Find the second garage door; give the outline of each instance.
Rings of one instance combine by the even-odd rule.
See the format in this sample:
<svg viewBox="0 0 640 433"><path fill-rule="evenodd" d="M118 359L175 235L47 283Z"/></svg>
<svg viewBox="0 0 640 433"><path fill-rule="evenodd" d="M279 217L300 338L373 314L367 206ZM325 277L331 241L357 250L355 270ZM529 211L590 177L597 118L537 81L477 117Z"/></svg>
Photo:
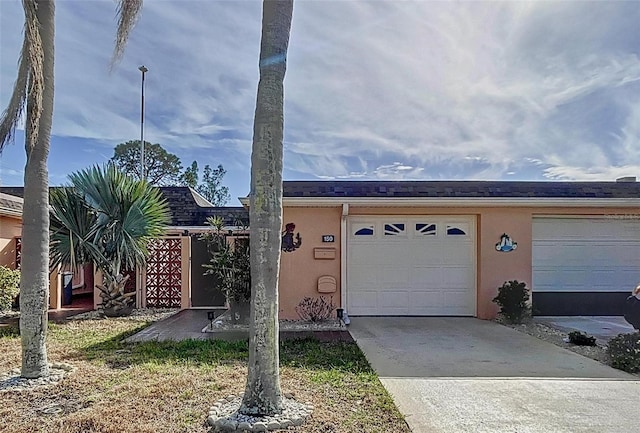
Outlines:
<svg viewBox="0 0 640 433"><path fill-rule="evenodd" d="M533 219L533 304L534 314L541 315L622 315L624 302L635 285L640 282L640 220L623 218L552 218L538 217Z"/></svg>
<svg viewBox="0 0 640 433"><path fill-rule="evenodd" d="M365 217L349 217L348 227L347 264L347 311L352 315L429 315L474 316L476 308L475 269L475 218L456 216L405 216Z"/></svg>

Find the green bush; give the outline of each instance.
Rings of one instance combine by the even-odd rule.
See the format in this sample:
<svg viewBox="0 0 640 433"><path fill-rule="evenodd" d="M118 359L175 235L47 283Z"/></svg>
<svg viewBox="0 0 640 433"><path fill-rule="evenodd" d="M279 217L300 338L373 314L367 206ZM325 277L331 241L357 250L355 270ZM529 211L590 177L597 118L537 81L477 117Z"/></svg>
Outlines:
<svg viewBox="0 0 640 433"><path fill-rule="evenodd" d="M609 341L607 348L607 353L610 359L612 367L628 372L633 373L640 372L640 332L637 332L629 334L620 334Z"/></svg>
<svg viewBox="0 0 640 433"><path fill-rule="evenodd" d="M216 275L220 280L221 289L225 294L227 302L239 304L249 302L251 298L250 260L249 237L227 237L234 232L224 230L224 221L218 217L209 217L206 222L211 229L200 236L200 239L205 241L210 255L209 263L202 266L206 269L204 275Z"/></svg>
<svg viewBox="0 0 640 433"><path fill-rule="evenodd" d="M17 270L10 269L4 266L0 266L0 311L9 310L19 292L20 272Z"/></svg>
<svg viewBox="0 0 640 433"><path fill-rule="evenodd" d="M530 298L526 283L513 280L504 283L498 290L498 294L492 301L501 307L500 313L509 323L521 323L525 318L530 316L530 307L528 302Z"/></svg>
<svg viewBox="0 0 640 433"><path fill-rule="evenodd" d="M569 342L575 345L586 346L596 346L596 340L593 336L589 336L586 334L579 331L573 331L568 333Z"/></svg>

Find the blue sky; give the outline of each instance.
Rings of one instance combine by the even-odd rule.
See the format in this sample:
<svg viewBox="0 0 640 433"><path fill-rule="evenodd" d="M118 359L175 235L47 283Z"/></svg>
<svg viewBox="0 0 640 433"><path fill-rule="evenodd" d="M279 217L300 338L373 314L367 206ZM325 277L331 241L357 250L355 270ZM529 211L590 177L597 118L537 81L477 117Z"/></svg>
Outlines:
<svg viewBox="0 0 640 433"><path fill-rule="evenodd" d="M640 172L640 2L517 2L299 1L295 3L285 88L285 179L387 179L609 180ZM223 164L228 172L224 183L230 187L232 205L248 193L251 139L258 73L261 3L257 1L147 0L121 63L111 74L108 69L115 31L115 2L98 0L59 0L56 11L56 99L50 161L50 184L62 184L70 172L110 159L115 144L139 137L140 65L147 65L145 138L180 156L185 166L195 159L201 166ZM14 80L22 33L23 12L18 0L0 0L0 105L6 106ZM24 161L23 133L19 133L15 144L7 147L0 157L0 185L22 185Z"/></svg>

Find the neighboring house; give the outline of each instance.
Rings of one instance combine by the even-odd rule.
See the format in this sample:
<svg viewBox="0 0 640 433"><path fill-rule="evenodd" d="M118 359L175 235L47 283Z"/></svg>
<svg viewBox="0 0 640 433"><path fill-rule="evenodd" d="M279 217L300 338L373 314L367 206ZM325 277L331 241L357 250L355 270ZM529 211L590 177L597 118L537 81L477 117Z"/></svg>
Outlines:
<svg viewBox="0 0 640 433"><path fill-rule="evenodd" d="M6 266L13 269L19 266L19 238L21 233L23 200L19 197L3 193L0 193L0 265Z"/></svg>
<svg viewBox="0 0 640 433"><path fill-rule="evenodd" d="M220 291L215 276L203 275L205 270L202 265L209 262L209 255L206 244L198 236L210 228L206 223L207 217L217 217L223 220L224 230L239 234L245 233L248 226L248 211L242 207L215 207L193 189L186 187L160 187L170 209L171 221L165 237L154 241L150 246L151 253L148 266L144 269L133 270L126 289L138 292L137 301L139 306L195 308L220 308L224 306L224 297ZM100 274L90 267L85 267L74 274L72 285L74 296L93 294L94 308L101 302L99 291L93 286L102 282ZM15 213L15 225L11 226L3 220L0 229L0 246L11 248L19 238L21 231L21 210ZM52 276L50 308L61 308L63 294L61 278L54 272ZM18 201L22 203L23 187L0 187L2 193L13 194ZM7 231L7 240L2 238Z"/></svg>
<svg viewBox="0 0 640 433"><path fill-rule="evenodd" d="M280 312L283 317L296 318L295 306L306 296L332 295L334 301L352 315L402 316L407 315L473 316L485 319L494 318L498 308L492 301L500 285L509 280L524 281L532 291L533 310L535 315L621 315L624 300L640 281L640 184L633 178L623 182L388 181L314 181L284 182L284 206L283 235L292 232L286 242L292 251L282 253L280 280ZM295 248L299 234L302 244ZM335 281L335 288L326 282Z"/></svg>

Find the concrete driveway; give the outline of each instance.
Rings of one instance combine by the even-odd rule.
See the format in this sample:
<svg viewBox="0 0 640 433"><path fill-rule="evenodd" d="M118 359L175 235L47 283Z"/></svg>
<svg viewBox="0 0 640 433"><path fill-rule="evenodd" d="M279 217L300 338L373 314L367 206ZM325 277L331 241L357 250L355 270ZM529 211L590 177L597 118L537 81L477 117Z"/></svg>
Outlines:
<svg viewBox="0 0 640 433"><path fill-rule="evenodd" d="M556 346L491 322L468 318L403 318L355 317L348 329L378 374L414 433L500 432L527 433L576 433L580 432L621 433L638 431L637 412L634 408L640 395L640 382L637 377L615 370Z"/></svg>

